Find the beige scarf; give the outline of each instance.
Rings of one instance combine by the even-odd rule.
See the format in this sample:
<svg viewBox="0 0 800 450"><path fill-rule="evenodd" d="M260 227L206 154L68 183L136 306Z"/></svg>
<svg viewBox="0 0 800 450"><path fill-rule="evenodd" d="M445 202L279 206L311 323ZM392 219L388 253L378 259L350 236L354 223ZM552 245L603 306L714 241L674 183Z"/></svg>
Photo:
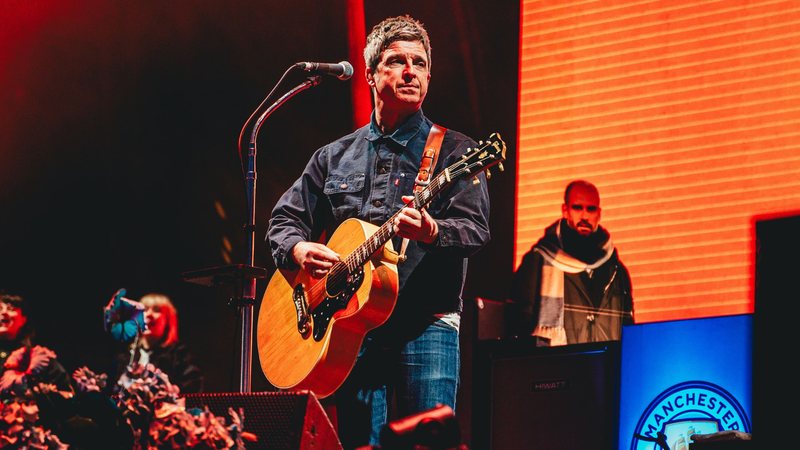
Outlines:
<svg viewBox="0 0 800 450"><path fill-rule="evenodd" d="M564 326L564 273L576 274L585 271L590 272L608 261L614 252L614 246L609 236L609 238L602 248L605 252L603 257L591 264L585 263L564 252L562 248L556 247L553 243L539 242L534 248L544 259L541 276L540 299L540 307L537 324L531 335L549 339L549 346L567 345L566 332ZM561 243L560 226L557 226L558 242Z"/></svg>

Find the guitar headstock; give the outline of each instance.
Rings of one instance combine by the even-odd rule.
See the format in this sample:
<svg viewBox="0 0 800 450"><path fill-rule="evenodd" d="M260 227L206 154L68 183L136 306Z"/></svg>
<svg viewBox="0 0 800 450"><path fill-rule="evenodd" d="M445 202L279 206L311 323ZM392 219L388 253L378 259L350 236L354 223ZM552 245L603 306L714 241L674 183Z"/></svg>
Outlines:
<svg viewBox="0 0 800 450"><path fill-rule="evenodd" d="M497 165L502 172L502 163L505 159L506 146L498 133L492 133L486 141L480 141L478 146L474 148L468 148L461 158L435 176L430 184L421 191L414 194L414 205L418 210L427 205L436 194L455 180L463 176L472 176L473 183L478 183L480 179L473 177L483 171L487 171L487 178L491 177L488 169Z"/></svg>
<svg viewBox="0 0 800 450"><path fill-rule="evenodd" d="M487 178L491 178L491 173L489 169L496 165L500 171L504 170L502 163L505 159L506 151L506 145L499 133L494 132L484 141L480 141L478 146L474 148L469 148L463 156L461 161L451 166L451 172L455 170L462 170L467 173L476 174L482 171L486 171Z"/></svg>

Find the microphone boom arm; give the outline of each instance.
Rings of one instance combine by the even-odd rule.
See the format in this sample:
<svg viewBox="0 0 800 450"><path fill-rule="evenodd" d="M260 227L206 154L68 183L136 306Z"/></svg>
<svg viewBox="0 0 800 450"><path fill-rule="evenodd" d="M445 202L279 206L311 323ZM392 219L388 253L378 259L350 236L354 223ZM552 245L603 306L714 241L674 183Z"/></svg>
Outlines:
<svg viewBox="0 0 800 450"><path fill-rule="evenodd" d="M307 89L318 85L321 80L319 75L309 76L309 77L301 83L293 88L282 96L271 105L256 121L251 132L250 145L252 151L256 144L256 140L258 132L264 120L287 101L299 93Z"/></svg>

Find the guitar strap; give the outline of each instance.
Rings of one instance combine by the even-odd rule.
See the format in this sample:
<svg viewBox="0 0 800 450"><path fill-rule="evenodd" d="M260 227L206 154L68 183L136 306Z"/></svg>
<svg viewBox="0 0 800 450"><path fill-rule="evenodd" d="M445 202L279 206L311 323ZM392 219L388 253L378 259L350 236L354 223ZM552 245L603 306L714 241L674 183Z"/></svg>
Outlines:
<svg viewBox="0 0 800 450"><path fill-rule="evenodd" d="M418 174L415 180L414 193L418 193L430 183L431 172L435 169L442 142L447 129L437 124L433 124L429 133L424 149ZM403 238L399 255L400 263L406 259L405 254L408 243L408 238Z"/></svg>

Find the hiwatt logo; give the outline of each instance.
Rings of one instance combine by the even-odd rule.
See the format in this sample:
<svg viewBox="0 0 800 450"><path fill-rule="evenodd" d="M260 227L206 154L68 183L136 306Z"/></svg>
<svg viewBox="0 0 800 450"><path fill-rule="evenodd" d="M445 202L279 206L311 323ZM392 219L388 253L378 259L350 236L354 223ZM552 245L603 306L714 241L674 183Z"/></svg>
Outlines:
<svg viewBox="0 0 800 450"><path fill-rule="evenodd" d="M717 385L702 381L691 381L677 384L665 390L650 403L639 419L632 438L630 450L689 450L692 434L708 434L726 430L736 430L749 433L751 429L750 421L743 407L729 392Z"/></svg>
<svg viewBox="0 0 800 450"><path fill-rule="evenodd" d="M538 380L533 382L531 386L531 391L534 392L557 391L569 389L569 384L568 380L562 379L555 379L551 380Z"/></svg>

